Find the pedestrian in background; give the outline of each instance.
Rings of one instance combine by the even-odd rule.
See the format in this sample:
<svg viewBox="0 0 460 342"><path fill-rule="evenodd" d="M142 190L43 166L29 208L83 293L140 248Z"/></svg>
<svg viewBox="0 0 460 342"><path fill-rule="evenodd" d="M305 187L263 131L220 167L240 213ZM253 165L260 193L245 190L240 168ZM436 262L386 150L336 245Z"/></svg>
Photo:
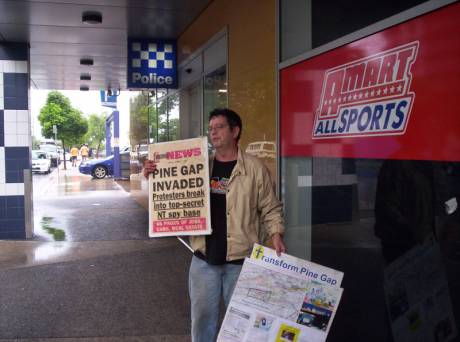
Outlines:
<svg viewBox="0 0 460 342"><path fill-rule="evenodd" d="M72 163L72 167L76 167L77 165L77 159L79 152L78 148L75 146L73 146L70 151L71 159Z"/></svg>
<svg viewBox="0 0 460 342"><path fill-rule="evenodd" d="M80 149L80 153L82 161L83 162L87 160L89 152L89 148L88 150L87 144L83 144Z"/></svg>

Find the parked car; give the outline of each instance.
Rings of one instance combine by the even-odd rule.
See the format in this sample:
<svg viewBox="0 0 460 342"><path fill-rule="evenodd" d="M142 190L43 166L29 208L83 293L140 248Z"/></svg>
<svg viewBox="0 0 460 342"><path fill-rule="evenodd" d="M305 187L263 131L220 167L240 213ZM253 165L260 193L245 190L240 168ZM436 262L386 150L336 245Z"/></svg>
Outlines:
<svg viewBox="0 0 460 342"><path fill-rule="evenodd" d="M43 173L50 173L51 169L51 159L49 155L46 151L38 150L32 150L32 172Z"/></svg>
<svg viewBox="0 0 460 342"><path fill-rule="evenodd" d="M148 156L149 145L147 144L142 144L140 145L139 145L138 149L137 153L138 152L139 159L143 159L145 160Z"/></svg>
<svg viewBox="0 0 460 342"><path fill-rule="evenodd" d="M114 156L112 155L102 159L93 159L85 161L80 164L79 169L80 173L91 175L93 177L98 179L102 179L108 176L113 176L113 169L114 161L113 163ZM120 158L122 154L129 154L129 150L128 152L124 152L120 153Z"/></svg>
<svg viewBox="0 0 460 342"><path fill-rule="evenodd" d="M52 166L58 166L60 162L59 148L57 145L53 144L47 144L41 144L40 146L40 150L45 151L50 155L51 161Z"/></svg>

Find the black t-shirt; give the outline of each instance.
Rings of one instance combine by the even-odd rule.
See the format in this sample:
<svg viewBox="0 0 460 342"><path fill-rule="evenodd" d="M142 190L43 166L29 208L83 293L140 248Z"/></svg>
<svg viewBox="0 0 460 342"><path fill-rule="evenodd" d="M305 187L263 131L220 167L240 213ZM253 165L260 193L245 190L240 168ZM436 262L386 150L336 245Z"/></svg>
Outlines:
<svg viewBox="0 0 460 342"><path fill-rule="evenodd" d="M228 183L232 172L237 160L228 162L221 162L215 159L214 162L210 184L210 194L211 198L210 202L211 208L211 225L213 230L212 234L206 236L206 261L210 264L217 265L226 264L227 244L227 240L226 197Z"/></svg>

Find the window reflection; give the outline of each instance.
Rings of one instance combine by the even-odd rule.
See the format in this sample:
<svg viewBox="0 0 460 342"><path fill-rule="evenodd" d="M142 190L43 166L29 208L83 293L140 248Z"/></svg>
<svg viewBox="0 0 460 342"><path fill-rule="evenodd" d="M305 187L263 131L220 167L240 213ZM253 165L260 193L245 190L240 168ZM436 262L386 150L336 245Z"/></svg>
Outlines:
<svg viewBox="0 0 460 342"><path fill-rule="evenodd" d="M204 132L207 132L208 128L209 114L212 110L216 108L227 107L227 80L226 67L225 65L206 75L203 80L203 87L204 93L203 97L204 111L204 116L203 120L204 124Z"/></svg>
<svg viewBox="0 0 460 342"><path fill-rule="evenodd" d="M457 270L460 265L460 217L457 201L460 195L460 163L426 161L323 158L282 158L283 199L286 209L287 240L304 232L302 239L309 239L311 231L311 260L345 272L344 283L344 295L327 341L453 341L459 324L460 310L460 277ZM301 181L310 177L309 168L303 171L302 165L308 165L311 159L311 183ZM304 244L310 247L310 240Z"/></svg>
<svg viewBox="0 0 460 342"><path fill-rule="evenodd" d="M155 111L153 115L153 125L156 130L157 142L163 142L177 140L179 139L179 97L177 93L171 94L170 95L166 93L163 97L157 97L155 100Z"/></svg>

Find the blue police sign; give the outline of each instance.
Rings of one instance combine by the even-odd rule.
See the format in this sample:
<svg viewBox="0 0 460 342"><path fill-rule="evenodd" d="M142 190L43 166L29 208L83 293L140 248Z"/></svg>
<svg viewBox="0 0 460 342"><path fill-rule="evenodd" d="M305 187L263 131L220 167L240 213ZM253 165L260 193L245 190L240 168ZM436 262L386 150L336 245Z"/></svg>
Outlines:
<svg viewBox="0 0 460 342"><path fill-rule="evenodd" d="M128 88L177 88L177 82L176 41L134 39L128 39L128 78L127 82Z"/></svg>
<svg viewBox="0 0 460 342"><path fill-rule="evenodd" d="M106 91L102 90L100 92L101 101L101 105L104 106L117 109L117 96L109 96Z"/></svg>

